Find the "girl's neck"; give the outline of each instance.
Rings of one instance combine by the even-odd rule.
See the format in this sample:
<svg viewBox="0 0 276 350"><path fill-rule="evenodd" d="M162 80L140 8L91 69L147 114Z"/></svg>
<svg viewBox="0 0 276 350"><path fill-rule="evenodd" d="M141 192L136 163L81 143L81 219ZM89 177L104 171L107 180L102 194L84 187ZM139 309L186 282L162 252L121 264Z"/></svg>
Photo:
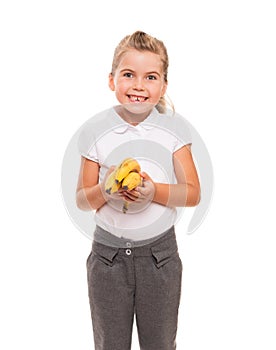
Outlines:
<svg viewBox="0 0 276 350"><path fill-rule="evenodd" d="M115 109L118 115L126 122L134 126L135 126L144 121L150 114L152 110L153 109L145 111L144 111L140 113L134 113L130 111L122 105L119 105L115 107Z"/></svg>

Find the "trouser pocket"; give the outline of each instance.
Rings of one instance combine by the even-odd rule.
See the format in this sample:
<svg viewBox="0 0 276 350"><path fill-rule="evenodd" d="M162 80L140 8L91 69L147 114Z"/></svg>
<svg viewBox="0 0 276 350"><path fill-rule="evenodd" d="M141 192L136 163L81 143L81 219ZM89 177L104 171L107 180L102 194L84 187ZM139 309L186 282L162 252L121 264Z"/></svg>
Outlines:
<svg viewBox="0 0 276 350"><path fill-rule="evenodd" d="M93 257L94 258L108 266L112 266L115 258L118 253L118 248L116 248L108 246L95 242L93 242L92 249L87 259L87 267L89 264Z"/></svg>
<svg viewBox="0 0 276 350"><path fill-rule="evenodd" d="M175 239L170 239L165 241L164 241L157 244L152 247L151 246L151 251L155 264L157 268L160 268L166 264L170 261L175 258L177 258L180 260L178 253L178 248Z"/></svg>

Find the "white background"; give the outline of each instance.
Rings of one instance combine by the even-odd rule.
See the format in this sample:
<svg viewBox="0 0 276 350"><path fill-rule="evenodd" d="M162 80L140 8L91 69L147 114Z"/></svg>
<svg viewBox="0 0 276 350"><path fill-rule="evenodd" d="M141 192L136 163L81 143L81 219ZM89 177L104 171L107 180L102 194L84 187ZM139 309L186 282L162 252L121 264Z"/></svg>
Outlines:
<svg viewBox="0 0 276 350"><path fill-rule="evenodd" d="M275 15L272 1L213 1L125 1L95 2L84 0L12 1L1 2L0 14L1 56L0 98L1 102L1 234L0 251L1 285L0 312L1 330L0 349L94 349L87 293L85 261L90 249L91 241L78 231L68 216L62 200L60 178L63 155L71 138L81 124L93 115L115 103L114 95L108 90L107 83L114 48L122 37L138 29L143 30L163 40L168 48L170 61L168 93L178 111L190 121L203 138L212 158L215 176L215 189L212 204L205 220L194 234L186 236L184 226L178 225L177 232L180 254L184 265L183 287L178 336L178 348L190 350L212 349L216 350L275 349L276 308L275 255L275 131L274 125L276 88ZM134 331L133 349L138 349L137 336Z"/></svg>

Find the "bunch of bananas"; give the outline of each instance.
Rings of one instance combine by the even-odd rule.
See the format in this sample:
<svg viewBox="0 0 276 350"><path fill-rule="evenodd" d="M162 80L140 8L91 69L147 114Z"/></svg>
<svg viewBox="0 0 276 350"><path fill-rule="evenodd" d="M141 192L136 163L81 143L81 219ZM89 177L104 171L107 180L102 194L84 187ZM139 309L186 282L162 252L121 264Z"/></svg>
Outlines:
<svg viewBox="0 0 276 350"><path fill-rule="evenodd" d="M138 186L143 184L143 180L139 173L142 169L136 159L130 158L126 158L116 167L112 173L110 173L105 183L105 189L106 193L111 194L115 193L120 189L127 191L127 190L131 190ZM125 214L128 209L128 202L125 201L122 209Z"/></svg>

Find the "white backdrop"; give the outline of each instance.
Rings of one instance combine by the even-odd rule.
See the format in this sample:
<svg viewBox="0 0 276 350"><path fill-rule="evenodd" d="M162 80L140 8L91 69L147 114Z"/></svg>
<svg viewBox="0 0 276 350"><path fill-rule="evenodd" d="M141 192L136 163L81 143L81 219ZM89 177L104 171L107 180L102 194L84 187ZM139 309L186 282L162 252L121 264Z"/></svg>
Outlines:
<svg viewBox="0 0 276 350"><path fill-rule="evenodd" d="M183 285L178 334L178 348L190 350L212 349L216 350L275 349L276 306L275 255L275 159L275 129L272 125L276 115L275 101L276 91L275 14L272 1L153 1L142 0L137 3L126 1L94 2L86 0L70 1L21 1L11 0L0 5L1 65L0 85L1 111L1 220L0 253L1 283L0 314L1 330L0 347L6 350L23 348L34 349L93 349L93 342L86 282L85 260L90 250L91 241L77 230L67 214L62 201L60 180L63 155L71 138L81 124L93 115L115 103L114 95L108 90L107 83L114 48L122 37L138 29L143 30L163 40L167 46L170 58L168 93L178 112L184 115L199 132L206 144L213 162L215 178L215 192L210 210L205 220L196 232L189 236L185 234L185 221L177 226L177 237L183 265ZM138 350L136 330L134 332L133 349Z"/></svg>

